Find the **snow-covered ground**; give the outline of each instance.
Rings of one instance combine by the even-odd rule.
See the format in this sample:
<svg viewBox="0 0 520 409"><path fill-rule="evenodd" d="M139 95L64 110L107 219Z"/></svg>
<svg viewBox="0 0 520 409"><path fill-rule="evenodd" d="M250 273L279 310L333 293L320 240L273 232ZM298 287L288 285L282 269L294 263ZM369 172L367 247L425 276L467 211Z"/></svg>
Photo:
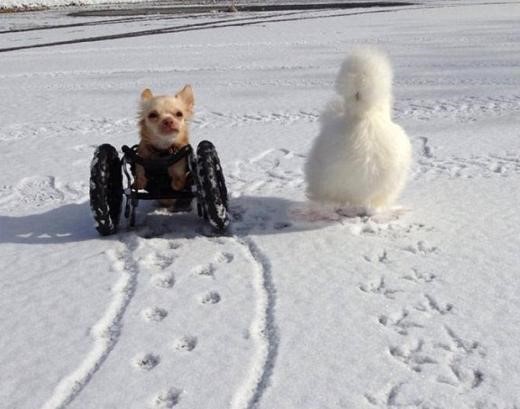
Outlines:
<svg viewBox="0 0 520 409"><path fill-rule="evenodd" d="M252 14L190 17L158 16L72 18L59 11L0 16L0 171L0 407L8 409L60 408L83 409L183 408L190 409L376 409L381 408L516 409L520 407L520 284L519 272L520 224L520 5L515 2L428 2L417 6L388 9ZM335 73L348 50L359 44L374 44L389 52L395 66L395 119L406 128L414 144L415 162L410 182L401 202L409 210L398 219L383 224L361 218L309 222L296 212L305 202L302 163L318 128L319 111L332 96ZM139 92L146 86L163 93L175 91L190 82L196 92L197 112L192 128L193 143L209 138L217 146L227 178L234 221L229 236L212 237L194 214L169 214L146 203L139 207L138 228L114 236L101 239L94 230L88 204L89 163L95 146L105 142L118 146L136 142L135 114ZM100 36L114 36L103 41L90 41Z"/></svg>
<svg viewBox="0 0 520 409"><path fill-rule="evenodd" d="M0 0L0 8L17 8L52 7L77 5L88 6L92 6L106 4L113 6L115 4L144 3L158 3L162 2L164 3L169 2L170 4L185 3L187 1L177 0L78 0L6 0ZM219 1L223 0L216 0Z"/></svg>
<svg viewBox="0 0 520 409"><path fill-rule="evenodd" d="M44 7L48 8L53 7L67 6L94 7L112 8L116 7L121 8L127 7L138 8L161 7L162 8L203 6L206 7L224 6L228 7L233 3L239 7L254 4L295 4L310 3L314 4L325 3L331 4L331 0L285 0L282 2L275 0L234 0L196 0L0 0L0 8L33 8ZM365 0L336 0L335 3L353 3L366 2ZM398 0L405 2L408 0Z"/></svg>

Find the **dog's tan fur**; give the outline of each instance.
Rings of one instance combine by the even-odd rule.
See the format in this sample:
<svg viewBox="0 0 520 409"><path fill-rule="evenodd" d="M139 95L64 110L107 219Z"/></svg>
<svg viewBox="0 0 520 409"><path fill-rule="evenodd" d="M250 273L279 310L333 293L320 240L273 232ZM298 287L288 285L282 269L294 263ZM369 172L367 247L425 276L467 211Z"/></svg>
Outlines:
<svg viewBox="0 0 520 409"><path fill-rule="evenodd" d="M191 85L187 85L174 96L154 96L149 88L142 91L139 115L140 142L138 148L138 155L145 159L152 159L157 157L163 152L169 151L173 152L189 144L189 121L193 115L194 97ZM168 168L171 179L171 185L174 190L182 190L186 183L186 160L183 159ZM134 187L138 189L144 189L147 183L144 168L136 163ZM171 205L172 201L164 201L162 205Z"/></svg>

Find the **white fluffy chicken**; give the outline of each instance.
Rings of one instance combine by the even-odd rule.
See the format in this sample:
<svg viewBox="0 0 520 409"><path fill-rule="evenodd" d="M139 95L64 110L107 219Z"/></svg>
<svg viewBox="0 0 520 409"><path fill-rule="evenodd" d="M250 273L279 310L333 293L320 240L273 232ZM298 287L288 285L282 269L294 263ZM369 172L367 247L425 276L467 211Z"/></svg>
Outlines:
<svg viewBox="0 0 520 409"><path fill-rule="evenodd" d="M336 81L336 90L341 98L329 104L321 116L321 130L313 145L305 165L308 196L312 201L350 207L361 208L368 212L375 212L389 208L396 200L405 185L411 161L411 144L404 130L392 121L391 115L392 101L392 68L386 56L377 50L366 48L357 50L343 62Z"/></svg>

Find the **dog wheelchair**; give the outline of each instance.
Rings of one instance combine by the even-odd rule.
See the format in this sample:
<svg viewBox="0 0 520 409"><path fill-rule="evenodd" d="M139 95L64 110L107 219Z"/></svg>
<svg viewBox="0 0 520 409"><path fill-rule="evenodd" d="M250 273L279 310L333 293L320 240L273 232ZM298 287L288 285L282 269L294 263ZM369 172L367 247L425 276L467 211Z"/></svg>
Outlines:
<svg viewBox="0 0 520 409"><path fill-rule="evenodd" d="M223 171L214 145L208 141L201 141L198 146L195 154L190 144L173 153L168 153L156 159L144 159L137 154L138 145L122 147L123 156L120 158L117 150L110 144L100 145L95 151L91 164L90 187L90 205L98 233L104 236L117 232L124 196L125 200L124 213L131 227L135 225L135 210L140 200L152 200L175 199L176 210L191 210L192 200L196 199L196 207L199 217L206 219L217 232L222 233L229 226L228 198ZM168 168L183 158L186 158L188 176L185 187L178 192L172 188ZM137 190L133 185L136 164L143 166L148 183L143 190ZM123 187L123 173L126 180L126 187Z"/></svg>

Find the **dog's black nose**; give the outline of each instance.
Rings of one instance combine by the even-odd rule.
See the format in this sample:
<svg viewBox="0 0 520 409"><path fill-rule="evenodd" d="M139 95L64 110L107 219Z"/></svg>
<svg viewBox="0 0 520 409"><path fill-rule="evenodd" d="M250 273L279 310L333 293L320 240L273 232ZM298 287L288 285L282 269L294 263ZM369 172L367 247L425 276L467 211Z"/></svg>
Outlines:
<svg viewBox="0 0 520 409"><path fill-rule="evenodd" d="M163 125L166 126L173 126L174 122L173 118L165 118L162 122Z"/></svg>

